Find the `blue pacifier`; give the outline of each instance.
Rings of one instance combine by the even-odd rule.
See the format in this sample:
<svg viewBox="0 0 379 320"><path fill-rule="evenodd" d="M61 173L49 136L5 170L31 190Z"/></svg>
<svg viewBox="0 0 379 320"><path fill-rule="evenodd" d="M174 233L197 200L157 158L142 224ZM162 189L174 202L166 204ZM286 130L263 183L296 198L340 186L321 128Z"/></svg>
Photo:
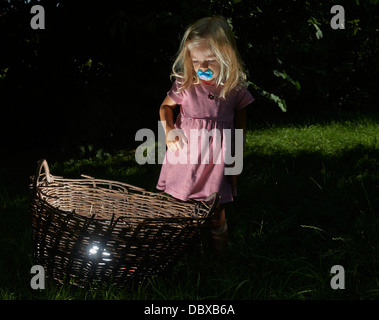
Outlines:
<svg viewBox="0 0 379 320"><path fill-rule="evenodd" d="M205 81L209 80L213 77L213 73L211 69L207 69L207 70L203 72L203 71L199 69L197 72L197 76L202 80L206 80Z"/></svg>

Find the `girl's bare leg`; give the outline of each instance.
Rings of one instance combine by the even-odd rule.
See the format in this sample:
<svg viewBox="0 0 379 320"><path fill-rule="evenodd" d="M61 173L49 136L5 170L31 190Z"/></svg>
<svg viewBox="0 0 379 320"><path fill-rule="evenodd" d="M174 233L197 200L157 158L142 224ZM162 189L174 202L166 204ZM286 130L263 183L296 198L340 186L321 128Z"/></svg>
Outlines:
<svg viewBox="0 0 379 320"><path fill-rule="evenodd" d="M211 230L212 244L214 248L218 250L222 250L226 248L228 240L228 231L225 214L225 210L224 206L220 205L216 208L216 209L211 221L210 226L211 224Z"/></svg>

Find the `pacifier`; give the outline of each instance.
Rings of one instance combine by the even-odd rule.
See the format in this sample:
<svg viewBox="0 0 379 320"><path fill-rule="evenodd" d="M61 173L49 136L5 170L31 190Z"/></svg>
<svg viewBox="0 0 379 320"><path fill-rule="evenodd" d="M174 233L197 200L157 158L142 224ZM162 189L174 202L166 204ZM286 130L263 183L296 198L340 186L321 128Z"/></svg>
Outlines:
<svg viewBox="0 0 379 320"><path fill-rule="evenodd" d="M197 74L198 77L202 80L206 81L210 80L213 76L213 73L211 69L207 69L206 71L203 71L199 69L196 74Z"/></svg>

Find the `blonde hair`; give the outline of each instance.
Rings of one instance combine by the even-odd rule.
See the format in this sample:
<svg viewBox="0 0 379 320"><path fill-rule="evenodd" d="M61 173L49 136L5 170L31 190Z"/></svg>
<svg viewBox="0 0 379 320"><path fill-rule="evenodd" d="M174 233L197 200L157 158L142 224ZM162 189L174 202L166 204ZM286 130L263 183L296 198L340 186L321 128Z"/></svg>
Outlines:
<svg viewBox="0 0 379 320"><path fill-rule="evenodd" d="M197 84L201 82L196 75L189 52L190 48L196 47L202 41L208 41L212 51L220 65L220 73L214 80L218 86L224 85L220 93L220 97L224 98L233 89L246 83L246 73L244 69L242 60L238 52L233 34L225 18L218 16L201 18L191 25L185 32L181 42L179 52L175 61L172 67L172 72L171 76L180 79L180 83L179 92L188 88L193 84Z"/></svg>

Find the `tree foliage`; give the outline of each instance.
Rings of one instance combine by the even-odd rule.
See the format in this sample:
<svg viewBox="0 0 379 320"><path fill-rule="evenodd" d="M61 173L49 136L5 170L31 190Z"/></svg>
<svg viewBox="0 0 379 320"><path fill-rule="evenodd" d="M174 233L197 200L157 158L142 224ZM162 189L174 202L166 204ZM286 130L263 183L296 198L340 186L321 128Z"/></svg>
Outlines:
<svg viewBox="0 0 379 320"><path fill-rule="evenodd" d="M156 130L159 106L171 84L169 77L171 65L178 49L180 38L186 27L195 20L208 15L221 14L227 18L237 39L238 46L249 73L250 90L257 99L254 110L279 117L285 114L311 113L333 109L372 111L376 105L375 93L378 76L378 1L339 1L345 10L346 29L334 30L330 26L332 4L328 1L319 2L294 0L288 1L261 0L255 1L240 0L148 1L109 1L105 2L56 0L3 0L0 12L0 34L2 46L0 64L1 105L8 115L12 130L24 133L25 145L43 140L44 146L68 150L87 144L103 146L133 145L135 132L144 126ZM39 4L45 8L46 30L34 30L30 28L31 6Z"/></svg>

